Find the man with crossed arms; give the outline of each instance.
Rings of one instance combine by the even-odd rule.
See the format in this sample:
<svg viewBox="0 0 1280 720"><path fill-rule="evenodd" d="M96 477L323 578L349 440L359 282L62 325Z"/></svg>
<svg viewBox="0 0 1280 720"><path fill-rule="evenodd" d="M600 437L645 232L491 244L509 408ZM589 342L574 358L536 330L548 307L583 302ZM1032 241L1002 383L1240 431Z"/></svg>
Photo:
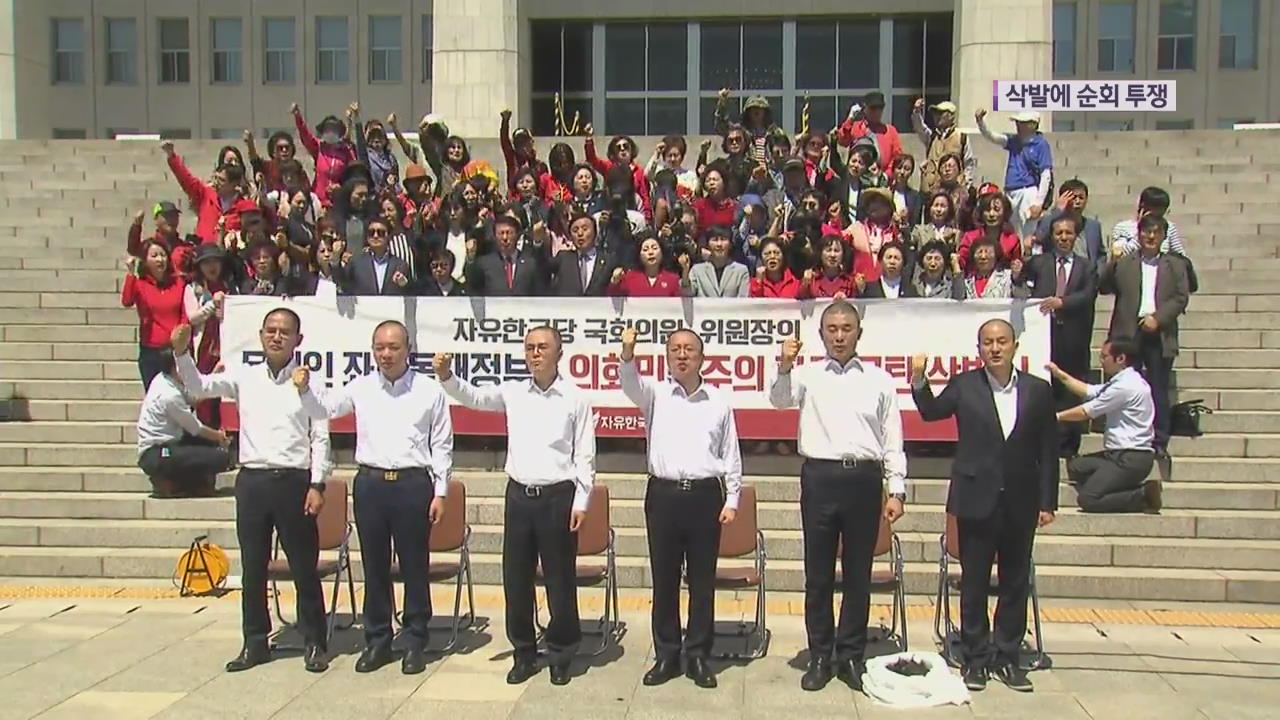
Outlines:
<svg viewBox="0 0 1280 720"><path fill-rule="evenodd" d="M640 376L635 359L637 330L631 326L622 331L621 386L627 397L645 413L649 478L644 502L652 577L652 626L656 662L643 678L645 686L660 685L680 674L681 636L679 601L682 565L686 568L689 590L689 619L683 642L687 676L701 688L715 688L718 682L707 664L714 637L715 573L722 525L735 521L742 481L741 457L733 411L727 398L701 376L704 357L702 339L688 328L671 333L666 345L667 364L672 377L664 383Z"/></svg>

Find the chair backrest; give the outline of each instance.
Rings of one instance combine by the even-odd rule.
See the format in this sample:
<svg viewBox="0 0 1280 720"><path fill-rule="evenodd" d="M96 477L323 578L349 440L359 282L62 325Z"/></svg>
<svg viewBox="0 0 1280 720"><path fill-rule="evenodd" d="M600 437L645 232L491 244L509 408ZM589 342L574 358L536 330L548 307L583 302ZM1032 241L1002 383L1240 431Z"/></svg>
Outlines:
<svg viewBox="0 0 1280 720"><path fill-rule="evenodd" d="M953 514L948 513L946 522L945 541L946 551L950 557L958 560L960 557L960 552L958 534L958 522L956 518Z"/></svg>
<svg viewBox="0 0 1280 720"><path fill-rule="evenodd" d="M755 552L757 545L757 511L756 492L753 486L743 484L740 493L738 510L734 522L722 526L718 557L739 557Z"/></svg>
<svg viewBox="0 0 1280 720"><path fill-rule="evenodd" d="M464 542L467 524L466 517L466 487L461 481L451 480L448 484L447 494L444 499L444 515L441 521L430 529L429 547L432 552L449 552L458 550Z"/></svg>
<svg viewBox="0 0 1280 720"><path fill-rule="evenodd" d="M347 536L348 524L348 484L342 480L330 480L325 483L324 503L317 518L318 540L320 550L334 550L340 548Z"/></svg>
<svg viewBox="0 0 1280 720"><path fill-rule="evenodd" d="M878 534L875 547L872 555L878 557L890 552L893 546L893 532L892 525L882 512L880 516Z"/></svg>
<svg viewBox="0 0 1280 720"><path fill-rule="evenodd" d="M592 486L585 518L578 532L578 556L597 555L606 551L610 543L610 519L609 492L607 487L597 482Z"/></svg>

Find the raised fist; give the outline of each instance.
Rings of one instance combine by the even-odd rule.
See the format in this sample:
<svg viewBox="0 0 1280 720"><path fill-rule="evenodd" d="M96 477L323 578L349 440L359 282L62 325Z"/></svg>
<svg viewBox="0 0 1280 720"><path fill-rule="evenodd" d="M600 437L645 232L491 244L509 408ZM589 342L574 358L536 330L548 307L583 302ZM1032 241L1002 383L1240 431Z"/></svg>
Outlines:
<svg viewBox="0 0 1280 720"><path fill-rule="evenodd" d="M449 380L453 376L452 369L453 356L448 353L437 353L433 359L433 366L438 380L442 382Z"/></svg>
<svg viewBox="0 0 1280 720"><path fill-rule="evenodd" d="M756 269L755 275L757 279L762 281L765 279L766 271L763 265L759 265Z"/></svg>
<svg viewBox="0 0 1280 720"><path fill-rule="evenodd" d="M1023 268L1023 264L1021 260L1016 258L1010 262L1010 269L1014 277L1019 277Z"/></svg>
<svg viewBox="0 0 1280 720"><path fill-rule="evenodd" d="M165 140L160 143L160 149L168 156L174 155L175 149L174 143L170 140Z"/></svg>
<svg viewBox="0 0 1280 720"><path fill-rule="evenodd" d="M666 143L662 141L659 141L656 147L656 151L659 157L662 157L665 153L666 147Z"/></svg>
<svg viewBox="0 0 1280 720"><path fill-rule="evenodd" d="M701 141L700 146L701 151L705 153L710 150L712 143L711 139L705 139Z"/></svg>
<svg viewBox="0 0 1280 720"><path fill-rule="evenodd" d="M803 283L808 284L814 280L815 276L814 270L810 268L805 270L803 274Z"/></svg>
<svg viewBox="0 0 1280 720"><path fill-rule="evenodd" d="M398 119L396 113L393 112L388 115L387 120L387 125L393 128L396 128Z"/></svg>
<svg viewBox="0 0 1280 720"><path fill-rule="evenodd" d="M748 217L752 215L754 206L748 205L743 209L744 215L748 216Z"/></svg>
<svg viewBox="0 0 1280 720"><path fill-rule="evenodd" d="M634 348L638 341L638 331L633 327L626 327L621 334L621 341L624 349L634 349Z"/></svg>
<svg viewBox="0 0 1280 720"><path fill-rule="evenodd" d="M404 288L408 283L408 278L400 271L396 271L392 277L392 282L399 287Z"/></svg>
<svg viewBox="0 0 1280 720"><path fill-rule="evenodd" d="M923 354L914 354L911 359L911 378L913 382L924 379L927 363L927 355Z"/></svg>
<svg viewBox="0 0 1280 720"><path fill-rule="evenodd" d="M721 101L727 100L730 95L730 90L727 88L721 88L718 93L718 99Z"/></svg>
<svg viewBox="0 0 1280 720"><path fill-rule="evenodd" d="M923 98L917 98L913 104L913 111L917 113L922 113L925 107L925 102Z"/></svg>
<svg viewBox="0 0 1280 720"><path fill-rule="evenodd" d="M243 141L247 144L252 142L254 137L252 130L248 129L245 129L242 135Z"/></svg>
<svg viewBox="0 0 1280 720"><path fill-rule="evenodd" d="M143 224L146 213L146 210L139 210L135 215L133 220L133 224L139 226Z"/></svg>
<svg viewBox="0 0 1280 720"><path fill-rule="evenodd" d="M1117 242L1112 245L1111 252L1111 256L1116 259L1122 258L1126 254L1124 246L1121 243Z"/></svg>
<svg viewBox="0 0 1280 720"><path fill-rule="evenodd" d="M592 123L587 123L583 128L583 132L584 136L590 137L594 135L594 128Z"/></svg>
<svg viewBox="0 0 1280 720"><path fill-rule="evenodd" d="M346 113L349 118L358 118L360 109L359 102L352 102L347 108Z"/></svg>
<svg viewBox="0 0 1280 720"><path fill-rule="evenodd" d="M682 270L687 272L689 269L691 263L690 256L686 253L682 253L677 257L677 261Z"/></svg>
<svg viewBox="0 0 1280 720"><path fill-rule="evenodd" d="M505 108L500 113L501 118L505 121L509 121L512 115L512 110Z"/></svg>
<svg viewBox="0 0 1280 720"><path fill-rule="evenodd" d="M793 337L785 340L782 347L781 366L784 371L789 371L795 362L803 348L803 342L797 337Z"/></svg>
<svg viewBox="0 0 1280 720"><path fill-rule="evenodd" d="M175 355L181 355L187 352L191 341L192 329L189 324L184 323L175 327L171 333L170 342L171 347Z"/></svg>
<svg viewBox="0 0 1280 720"><path fill-rule="evenodd" d="M295 102L290 105L290 113L294 115L300 115L300 109L299 105Z"/></svg>
<svg viewBox="0 0 1280 720"><path fill-rule="evenodd" d="M616 285L621 283L625 274L623 268L615 268L612 274L611 279L611 284Z"/></svg>
<svg viewBox="0 0 1280 720"><path fill-rule="evenodd" d="M292 377L292 382L296 389L301 393L307 392L309 388L310 374L310 370L305 367L298 367L293 370Z"/></svg>
<svg viewBox="0 0 1280 720"><path fill-rule="evenodd" d="M857 273L854 277L854 282L857 289L860 294L865 290L866 280L865 276L861 273Z"/></svg>
<svg viewBox="0 0 1280 720"><path fill-rule="evenodd" d="M984 108L979 107L975 112L975 119L979 121L983 120L987 114L988 111Z"/></svg>

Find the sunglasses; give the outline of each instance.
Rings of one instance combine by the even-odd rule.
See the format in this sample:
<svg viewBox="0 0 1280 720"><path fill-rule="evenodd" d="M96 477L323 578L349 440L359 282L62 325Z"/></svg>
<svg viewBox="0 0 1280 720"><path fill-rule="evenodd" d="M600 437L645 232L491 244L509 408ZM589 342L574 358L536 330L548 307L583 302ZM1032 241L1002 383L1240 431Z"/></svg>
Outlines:
<svg viewBox="0 0 1280 720"><path fill-rule="evenodd" d="M452 264L447 261L436 261L430 263L430 269L450 269Z"/></svg>
<svg viewBox="0 0 1280 720"><path fill-rule="evenodd" d="M381 230L369 229L367 235L374 237L381 237L387 235L387 230Z"/></svg>
<svg viewBox="0 0 1280 720"><path fill-rule="evenodd" d="M738 136L731 136L727 138L727 142L731 144L737 144L745 142L745 138Z"/></svg>
<svg viewBox="0 0 1280 720"><path fill-rule="evenodd" d="M275 147L276 152L293 152L294 149L292 145L288 144L280 144Z"/></svg>

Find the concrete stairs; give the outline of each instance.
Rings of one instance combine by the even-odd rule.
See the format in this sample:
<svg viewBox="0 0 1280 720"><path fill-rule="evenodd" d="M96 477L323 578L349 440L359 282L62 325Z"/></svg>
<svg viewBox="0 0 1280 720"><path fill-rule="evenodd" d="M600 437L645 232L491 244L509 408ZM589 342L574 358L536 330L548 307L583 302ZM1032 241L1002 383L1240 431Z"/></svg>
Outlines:
<svg viewBox="0 0 1280 720"><path fill-rule="evenodd" d="M160 500L148 498L148 482L134 466L134 422L141 393L136 368L136 314L118 304L125 230L133 213L162 199L186 205L153 143L6 142L0 165L0 241L13 249L0 263L0 402L0 536L0 575L37 583L55 578L168 579L182 549L198 534L207 534L237 558L232 499ZM1174 194L1173 218L1187 239L1202 285L1182 323L1183 352L1176 365L1180 398L1200 398L1216 412L1203 418L1204 438L1174 440L1174 482L1167 485L1161 515L1094 516L1075 512L1073 490L1063 484L1059 520L1040 536L1036 551L1043 594L1053 598L1280 602L1280 322L1271 294L1280 260L1280 213L1270 201L1280 187L1279 132L1110 133L1065 133L1054 137L1059 182L1078 174L1091 188L1091 209L1107 228L1131 214L1136 193L1147 184L1160 184ZM769 543L772 588L802 589L796 458L749 454L746 469L761 498L760 519ZM935 585L948 460L912 455L909 514L899 523L911 592L930 593ZM643 460L632 448L602 443L601 478L613 492L622 581L631 587L648 584L642 512ZM459 478L468 483L478 582L500 582L502 455L500 449L459 451ZM178 146L198 174L209 171L219 142ZM1003 162L996 148L976 140L983 175L999 180ZM1100 299L1094 345L1105 336L1111 300ZM472 153L500 165L495 141L478 141ZM351 477L349 444L339 443L340 477ZM1097 449L1101 438L1090 436L1085 450Z"/></svg>

